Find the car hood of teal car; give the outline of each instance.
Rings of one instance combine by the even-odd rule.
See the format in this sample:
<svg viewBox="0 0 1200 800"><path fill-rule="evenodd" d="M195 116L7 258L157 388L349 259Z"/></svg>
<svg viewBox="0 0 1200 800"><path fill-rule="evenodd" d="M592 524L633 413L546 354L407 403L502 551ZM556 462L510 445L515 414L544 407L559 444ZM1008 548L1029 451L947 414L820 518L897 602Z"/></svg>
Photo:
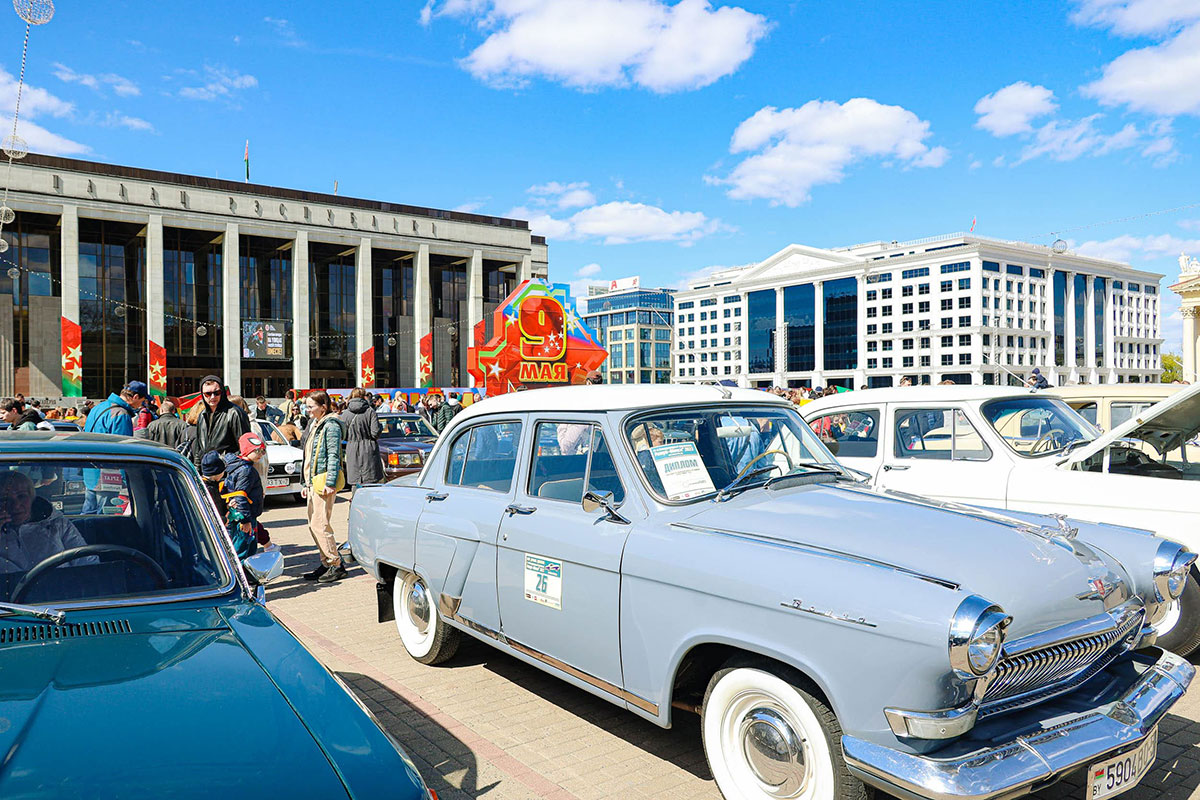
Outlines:
<svg viewBox="0 0 1200 800"><path fill-rule="evenodd" d="M128 614L107 613L105 622L58 627L10 618L0 619L0 778L0 797L13 798L58 796L97 797L280 796L347 797L347 790L298 713L217 609L193 609L167 613L136 610ZM86 612L76 612L68 621L84 620Z"/></svg>

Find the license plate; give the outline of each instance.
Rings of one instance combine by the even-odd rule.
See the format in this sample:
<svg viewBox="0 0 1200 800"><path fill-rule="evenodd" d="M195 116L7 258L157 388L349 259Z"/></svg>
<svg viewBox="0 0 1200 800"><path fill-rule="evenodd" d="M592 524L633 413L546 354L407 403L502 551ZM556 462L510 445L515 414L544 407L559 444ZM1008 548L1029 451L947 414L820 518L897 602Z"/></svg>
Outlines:
<svg viewBox="0 0 1200 800"><path fill-rule="evenodd" d="M1089 769L1089 784L1087 800L1099 800L1119 794L1134 787L1154 765L1157 751L1157 728L1154 728L1138 748L1094 765Z"/></svg>
<svg viewBox="0 0 1200 800"><path fill-rule="evenodd" d="M279 488L288 486L289 482L289 478L268 478L267 483L267 488Z"/></svg>

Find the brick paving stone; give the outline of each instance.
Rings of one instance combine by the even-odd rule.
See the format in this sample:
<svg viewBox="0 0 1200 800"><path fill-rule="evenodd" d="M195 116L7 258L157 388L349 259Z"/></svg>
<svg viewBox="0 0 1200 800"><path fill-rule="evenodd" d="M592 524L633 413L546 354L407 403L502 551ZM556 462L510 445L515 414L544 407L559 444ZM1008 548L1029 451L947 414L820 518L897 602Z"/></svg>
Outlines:
<svg viewBox="0 0 1200 800"><path fill-rule="evenodd" d="M606 798L655 798L659 800L720 800L700 745L698 717L680 712L673 730L665 730L477 641L465 640L458 654L445 665L430 668L407 657L391 623L377 625L374 583L359 568L338 584L316 586L299 577L317 564L316 550L305 526L302 506L274 505L263 519L288 560L284 577L267 589L269 608L364 701L385 728L406 748L429 785L445 800L602 800ZM1192 690L1160 724L1159 763L1140 785L1121 797L1125 800L1200 800L1200 691ZM1032 796L1038 800L1084 800L1083 773L1079 773ZM349 502L339 497L333 524L343 541Z"/></svg>

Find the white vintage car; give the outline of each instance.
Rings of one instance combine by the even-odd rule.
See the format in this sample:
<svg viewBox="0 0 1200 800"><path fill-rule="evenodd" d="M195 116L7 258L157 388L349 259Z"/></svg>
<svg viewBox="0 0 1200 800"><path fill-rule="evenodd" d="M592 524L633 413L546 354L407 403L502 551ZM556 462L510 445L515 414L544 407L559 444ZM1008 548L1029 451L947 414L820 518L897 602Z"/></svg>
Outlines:
<svg viewBox="0 0 1200 800"><path fill-rule="evenodd" d="M875 490L919 495L962 504L1050 514L1146 529L1193 549L1200 545L1200 465L1189 460L1190 443L1200 432L1200 386L1186 387L1163 402L1138 413L1105 434L1048 390L975 386L934 386L861 390L824 398L803 406L800 413L844 465L869 474ZM1200 589L1194 573L1180 604L1159 624L1160 644L1185 655L1200 646Z"/></svg>
<svg viewBox="0 0 1200 800"><path fill-rule="evenodd" d="M264 482L264 489L267 496L288 496L296 502L301 502L303 450L290 444L277 426L268 420L251 420L252 430L260 435L266 443L267 475Z"/></svg>

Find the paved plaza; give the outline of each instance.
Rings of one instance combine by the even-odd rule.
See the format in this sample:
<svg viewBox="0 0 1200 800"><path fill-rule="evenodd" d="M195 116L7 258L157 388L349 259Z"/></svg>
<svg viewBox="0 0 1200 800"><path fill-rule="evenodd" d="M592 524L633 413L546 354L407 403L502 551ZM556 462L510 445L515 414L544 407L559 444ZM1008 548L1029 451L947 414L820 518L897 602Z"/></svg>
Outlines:
<svg viewBox="0 0 1200 800"><path fill-rule="evenodd" d="M374 582L361 568L351 569L350 578L334 585L316 585L299 577L317 564L316 550L305 526L304 507L273 501L264 520L287 558L286 575L267 589L269 608L333 671L341 677L412 756L425 779L443 800L542 798L557 800L642 797L720 799L700 745L698 717L678 711L675 729L663 730L471 638L447 664L431 668L408 658L391 623L377 624ZM1194 689L1160 725L1159 765L1127 798L1200 798L1200 690ZM1056 785L1035 796L1042 798L1084 798L1083 785L1077 779ZM334 521L339 541L345 540L348 500L338 499Z"/></svg>

